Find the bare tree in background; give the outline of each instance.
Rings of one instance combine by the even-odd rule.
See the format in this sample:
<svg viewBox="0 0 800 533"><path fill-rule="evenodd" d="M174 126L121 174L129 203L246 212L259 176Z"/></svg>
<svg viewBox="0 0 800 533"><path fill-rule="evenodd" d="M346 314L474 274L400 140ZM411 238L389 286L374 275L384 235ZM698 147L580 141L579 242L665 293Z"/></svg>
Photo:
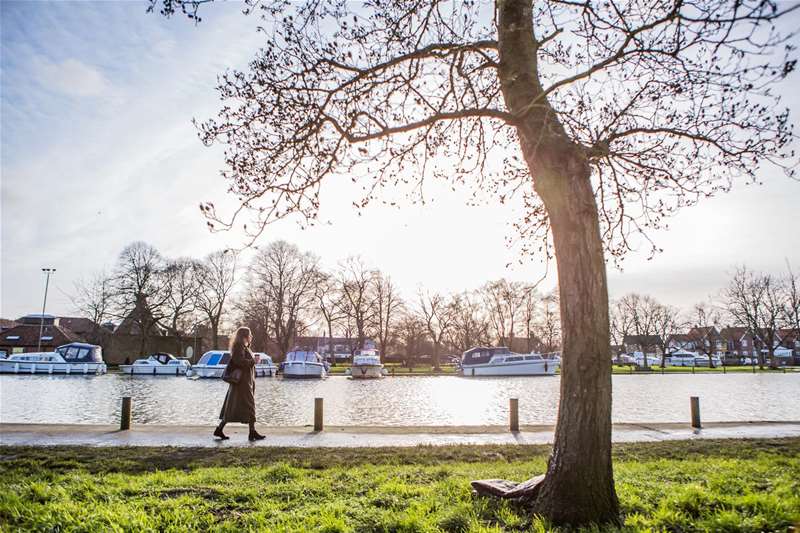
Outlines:
<svg viewBox="0 0 800 533"><path fill-rule="evenodd" d="M320 271L315 285L315 297L318 310L325 324L328 338L328 356L330 357L332 364L336 365L334 350L333 335L334 327L347 315L342 311L341 300L342 296L337 282L332 275Z"/></svg>
<svg viewBox="0 0 800 533"><path fill-rule="evenodd" d="M447 336L449 344L458 352L462 353L476 346L490 343L490 325L486 313L482 312L482 303L479 298L467 292L454 296L453 305L453 318L451 327Z"/></svg>
<svg viewBox="0 0 800 533"><path fill-rule="evenodd" d="M560 304L557 290L542 298L542 311L541 318L537 325L538 335L544 344L543 350L547 352L553 352L561 348Z"/></svg>
<svg viewBox="0 0 800 533"><path fill-rule="evenodd" d="M523 325L526 339L526 352L530 353L534 350L535 330L535 325L538 315L539 297L534 285L526 285L522 287L521 302L521 321Z"/></svg>
<svg viewBox="0 0 800 533"><path fill-rule="evenodd" d="M436 372L441 370L440 361L441 349L448 334L455 320L456 314L455 306L453 301L447 297L439 293L427 293L419 292L419 309L420 316L426 327L429 336L433 344L433 368Z"/></svg>
<svg viewBox="0 0 800 533"><path fill-rule="evenodd" d="M632 314L628 312L628 305L621 299L612 302L610 313L610 329L611 335L617 344L625 348L625 338L633 333L633 318Z"/></svg>
<svg viewBox="0 0 800 533"><path fill-rule="evenodd" d="M198 301L201 292L200 279L200 266L196 261L185 258L180 258L167 261L161 273L164 279L165 295L163 317L163 324L169 333L176 338L177 349L176 353L180 356L183 352L183 334L199 322L195 319Z"/></svg>
<svg viewBox="0 0 800 533"><path fill-rule="evenodd" d="M99 329L112 316L111 311L113 303L113 280L104 272L99 272L87 280L82 278L74 283L75 293L73 300L76 309L81 315L89 318L93 323L92 337L96 339Z"/></svg>
<svg viewBox="0 0 800 533"><path fill-rule="evenodd" d="M253 286L251 277L246 273L245 285L247 289L240 294L233 302L233 307L238 316L238 322L250 329L254 338L252 347L253 351L270 352L270 338L273 322L270 302L268 293L260 291ZM277 354L271 354L274 358Z"/></svg>
<svg viewBox="0 0 800 533"><path fill-rule="evenodd" d="M405 365L412 369L416 358L420 353L427 334L427 327L425 323L416 313L405 310L399 320L397 328L398 334L404 349Z"/></svg>
<svg viewBox="0 0 800 533"><path fill-rule="evenodd" d="M756 273L743 266L736 269L728 285L723 292L727 312L739 323L747 327L755 342L759 345L757 350L759 367L763 369L765 364L764 349L768 352L770 357L774 362L774 350L783 310L783 301L779 284L771 275Z"/></svg>
<svg viewBox="0 0 800 533"><path fill-rule="evenodd" d="M689 331L688 337L697 351L708 358L710 368L714 368L714 356L718 350L718 345L722 340L719 334L719 329L722 319L720 311L718 308L710 303L703 302L693 306L691 320L693 326Z"/></svg>
<svg viewBox="0 0 800 533"><path fill-rule="evenodd" d="M410 193L423 190L424 180L439 179L466 184L500 203L516 192L527 209L518 227L530 251L554 251L558 270L562 335L561 395L552 455L543 482L530 484L524 494L531 510L560 525L620 521L611 461L611 373L608 304L604 249L616 259L679 208L729 189L734 181L754 181L761 163L781 163L790 154L791 124L771 87L795 69L794 47L784 46L794 34L780 31L777 20L799 5L765 0L633 0L600 4L559 0L497 0L494 5L482 2L377 2L366 4L336 0L249 0L246 9L260 12L266 43L246 70L225 72L218 85L223 102L218 118L200 125L203 142L227 144L225 179L242 204L231 220L219 215L211 203L202 206L214 228L232 227L243 213L254 215L246 229L255 239L268 223L294 213L313 223L318 215L321 185L345 174L364 184L365 196L353 202L359 206L414 179ZM166 16L182 10L195 17L202 0L149 0Z"/></svg>
<svg viewBox="0 0 800 533"><path fill-rule="evenodd" d="M373 288L377 274L376 270L368 268L360 257L351 257L340 264L337 274L339 285L339 290L346 305L342 306L342 310L347 314L354 328L356 343L355 349L359 350L364 348L364 343L368 331L372 329L377 319L375 308Z"/></svg>
<svg viewBox="0 0 800 533"><path fill-rule="evenodd" d="M212 344L214 349L219 349L219 331L226 309L226 305L236 282L237 264L237 256L235 252L228 250L218 250L205 257L198 269L200 288L197 300L198 307L205 314L211 329Z"/></svg>
<svg viewBox="0 0 800 533"><path fill-rule="evenodd" d="M279 351L280 360L284 359L300 329L310 322L307 315L313 314L315 301L315 286L318 279L318 259L310 253L301 252L298 247L285 241L279 240L271 243L265 248L257 253L248 267L246 291L251 291L269 311L269 338L274 340Z"/></svg>
<svg viewBox="0 0 800 533"><path fill-rule="evenodd" d="M378 342L380 353L385 356L391 339L394 324L398 318L398 316L404 305L397 288L392 282L390 277L378 271L376 272L372 282L372 288L374 312L375 315L374 324L375 335Z"/></svg>
<svg viewBox="0 0 800 533"><path fill-rule="evenodd" d="M122 320L120 327L128 327L131 333L140 336L140 355L145 354L149 339L164 317L164 307L169 295L163 274L164 260L156 248L138 240L125 247L119 255L113 274L113 311L116 317Z"/></svg>
<svg viewBox="0 0 800 533"><path fill-rule="evenodd" d="M631 293L619 299L617 304L619 315L617 319L620 324L626 324L629 329L630 334L638 338L638 344L643 354L643 366L646 370L650 366L647 356L649 349L660 348L663 344L663 340L656 339L657 333L657 319L660 312L660 305L650 296Z"/></svg>
<svg viewBox="0 0 800 533"><path fill-rule="evenodd" d="M785 305L785 312L784 310L785 319L789 327L795 329L795 335L800 335L800 280L793 270L790 263L787 260L787 274L783 285L785 293L784 299Z"/></svg>
<svg viewBox="0 0 800 533"><path fill-rule="evenodd" d="M666 368L666 358L668 354L668 340L671 334L676 333L684 327L685 323L681 318L681 311L676 307L665 304L658 303L655 308L653 320L654 330L661 342L660 346L662 353L660 367Z"/></svg>
<svg viewBox="0 0 800 533"><path fill-rule="evenodd" d="M480 289L484 299L484 303L499 344L511 348L515 338L515 331L522 319L526 287L520 282L511 282L505 279L501 279L489 282Z"/></svg>

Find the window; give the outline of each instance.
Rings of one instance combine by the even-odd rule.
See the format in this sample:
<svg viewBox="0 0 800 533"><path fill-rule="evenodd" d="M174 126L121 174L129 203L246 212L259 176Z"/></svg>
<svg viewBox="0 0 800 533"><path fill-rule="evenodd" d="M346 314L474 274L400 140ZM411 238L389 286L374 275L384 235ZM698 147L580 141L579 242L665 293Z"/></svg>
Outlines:
<svg viewBox="0 0 800 533"><path fill-rule="evenodd" d="M13 347L12 350L12 354L24 353L24 348L20 347Z"/></svg>
<svg viewBox="0 0 800 533"><path fill-rule="evenodd" d="M513 357L508 357L505 359L507 363L508 362L522 361L524 357L520 356L511 356Z"/></svg>
<svg viewBox="0 0 800 533"><path fill-rule="evenodd" d="M15 341L20 339L20 336L18 335L11 335L6 337L6 340Z"/></svg>
<svg viewBox="0 0 800 533"><path fill-rule="evenodd" d="M69 361L77 359L79 357L80 351L78 347L73 346L69 346L63 356L65 360Z"/></svg>
<svg viewBox="0 0 800 533"><path fill-rule="evenodd" d="M53 336L42 336L41 339L43 341L51 341L53 340Z"/></svg>

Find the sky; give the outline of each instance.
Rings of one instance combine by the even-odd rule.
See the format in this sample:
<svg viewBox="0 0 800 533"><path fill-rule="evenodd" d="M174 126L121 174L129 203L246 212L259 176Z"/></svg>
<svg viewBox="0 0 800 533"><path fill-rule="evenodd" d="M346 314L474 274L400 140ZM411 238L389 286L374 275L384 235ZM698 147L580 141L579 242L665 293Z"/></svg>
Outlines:
<svg viewBox="0 0 800 533"><path fill-rule="evenodd" d="M243 244L242 236L234 233L209 233L197 205L209 200L222 207L234 205L219 174L223 162L221 148L202 146L190 121L214 116L219 104L214 88L217 75L229 68L244 67L261 43L254 18L243 17L236 3L222 3L204 11L200 25L147 13L142 2L2 2L0 11L0 316L11 319L41 310L44 285L43 267L56 268L48 296L47 313L74 315L75 281L101 270L110 270L123 247L134 240L149 241L167 257L202 256L213 250ZM353 187L345 182L328 184L323 188L321 218L331 223L304 230L292 219L272 225L259 244L282 238L318 255L329 269L353 254L390 275L409 299L421 288L443 292L475 289L491 278L537 281L547 273L541 258L521 259L518 249L506 242L520 213L513 204L466 207L467 191L430 191L431 203L389 209L377 203L358 214L352 209ZM785 272L787 260L800 269L800 184L774 169L763 170L762 186L736 186L732 192L683 210L670 221L669 228L651 235L664 251L648 261L647 249L629 254L620 268L608 267L611 298L633 291L651 294L663 302L687 308L718 293L737 264L775 273ZM800 94L788 88L800 86L800 74L794 73L783 87L796 124L800 108ZM545 290L556 285L553 264L541 286Z"/></svg>

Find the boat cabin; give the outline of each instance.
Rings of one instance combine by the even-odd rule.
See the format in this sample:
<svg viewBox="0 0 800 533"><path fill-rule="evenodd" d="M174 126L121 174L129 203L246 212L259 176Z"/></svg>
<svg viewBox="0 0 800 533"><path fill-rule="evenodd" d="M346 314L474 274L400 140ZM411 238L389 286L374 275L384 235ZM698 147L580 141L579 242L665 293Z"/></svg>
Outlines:
<svg viewBox="0 0 800 533"><path fill-rule="evenodd" d="M159 353L150 354L150 358L161 364L169 364L173 361L176 362L172 364L180 364L176 358L172 354L159 352Z"/></svg>
<svg viewBox="0 0 800 533"><path fill-rule="evenodd" d="M69 363L103 363L102 350L100 346L84 343L79 343L75 342L60 346L55 351Z"/></svg>
<svg viewBox="0 0 800 533"><path fill-rule="evenodd" d="M462 365L467 365L488 364L491 359L495 356L501 356L512 355L510 351L507 347L475 347L463 353L461 361Z"/></svg>
<svg viewBox="0 0 800 533"><path fill-rule="evenodd" d="M269 366L273 365L273 361L271 357L267 354L263 352L256 352L252 355L257 356L259 356L260 360L259 365L265 365Z"/></svg>
<svg viewBox="0 0 800 533"><path fill-rule="evenodd" d="M380 365L380 356L376 350L361 350L354 355L352 366L367 365Z"/></svg>
<svg viewBox="0 0 800 533"><path fill-rule="evenodd" d="M198 365L216 366L217 365L227 365L230 359L230 352L226 351L210 351L205 353L197 364Z"/></svg>
<svg viewBox="0 0 800 533"><path fill-rule="evenodd" d="M322 363L322 359L318 353L311 351L292 351L287 354L286 359L286 363L293 362Z"/></svg>

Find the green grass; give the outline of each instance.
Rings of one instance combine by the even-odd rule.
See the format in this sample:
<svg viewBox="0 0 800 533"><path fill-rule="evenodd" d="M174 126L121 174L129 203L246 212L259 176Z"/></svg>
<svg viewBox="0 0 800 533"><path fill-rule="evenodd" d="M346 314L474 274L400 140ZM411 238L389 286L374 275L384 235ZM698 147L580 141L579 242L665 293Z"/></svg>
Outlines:
<svg viewBox="0 0 800 533"><path fill-rule="evenodd" d="M251 531L455 532L544 531L552 529L545 521L529 516L509 502L472 497L469 484L472 479L496 477L521 480L546 468L547 446L452 446L363 450L351 449L301 450L266 448L193 449L121 448L0 448L0 531L190 531L194 530ZM616 479L627 531L786 531L800 523L800 438L751 441L698 441L617 445L614 450Z"/></svg>

